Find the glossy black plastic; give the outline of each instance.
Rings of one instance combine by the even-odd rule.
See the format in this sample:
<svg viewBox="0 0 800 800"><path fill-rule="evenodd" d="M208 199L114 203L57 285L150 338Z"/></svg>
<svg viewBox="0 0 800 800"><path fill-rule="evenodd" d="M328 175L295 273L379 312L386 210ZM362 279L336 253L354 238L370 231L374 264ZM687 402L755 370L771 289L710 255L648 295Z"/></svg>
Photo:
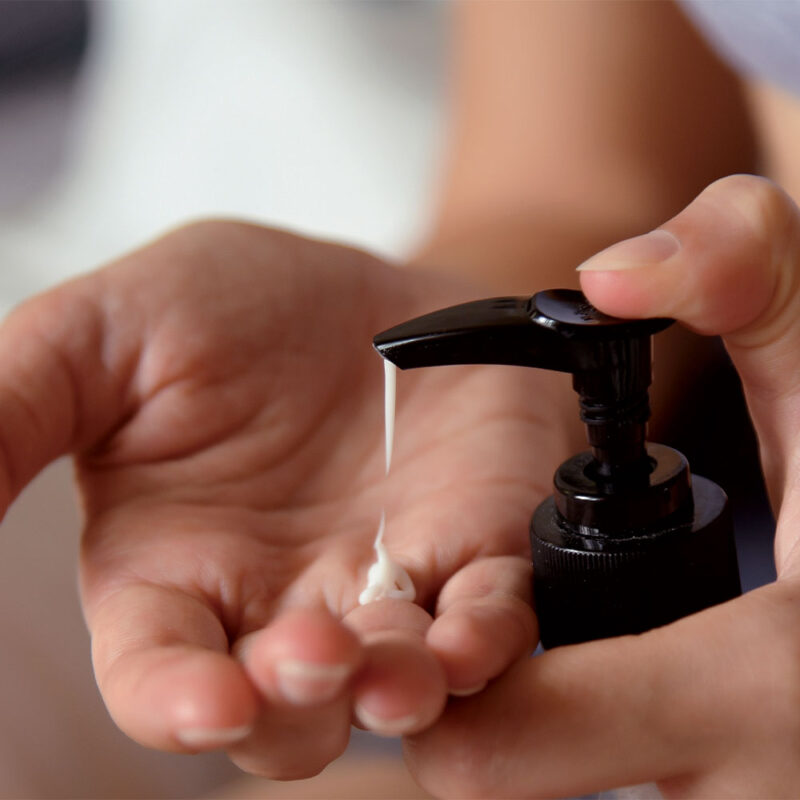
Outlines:
<svg viewBox="0 0 800 800"><path fill-rule="evenodd" d="M646 446L649 467L632 473L625 473L619 479L601 474L591 452L587 451L570 458L559 467L554 476L554 501L559 513L574 527L601 531L609 535L623 537L669 519L692 520L693 504L688 463L682 454L672 448L651 443Z"/></svg>
<svg viewBox="0 0 800 800"><path fill-rule="evenodd" d="M570 525L559 512L552 496L539 505L532 520L530 535L534 573L533 588L542 645L546 648L613 636L640 633L740 595L738 564L726 494L717 484L695 475L692 490L692 512L688 519L668 518L622 535Z"/></svg>
<svg viewBox="0 0 800 800"><path fill-rule="evenodd" d="M608 475L644 460L645 425L650 413L647 391L651 381L651 335L671 325L671 320L625 320L607 316L590 305L582 293L572 290L549 290L526 298L504 297L475 301L440 310L398 325L374 337L374 344L382 356L402 369L426 366L487 363L526 366L572 373L575 388L580 397L581 413L600 471Z"/></svg>
<svg viewBox="0 0 800 800"><path fill-rule="evenodd" d="M411 320L375 336L374 343L379 352L402 369L425 366L490 363L535 367L572 373L591 450L577 455L560 465L554 476L554 495L539 506L532 519L531 532L535 600L545 647L646 630L740 594L738 568L726 495L717 485L703 478L692 479L686 459L673 449L644 442L649 411L648 389L651 379L651 336L671 324L670 320L622 320L602 314L578 291L556 290L539 293L528 299L508 297L481 300L448 308Z"/></svg>

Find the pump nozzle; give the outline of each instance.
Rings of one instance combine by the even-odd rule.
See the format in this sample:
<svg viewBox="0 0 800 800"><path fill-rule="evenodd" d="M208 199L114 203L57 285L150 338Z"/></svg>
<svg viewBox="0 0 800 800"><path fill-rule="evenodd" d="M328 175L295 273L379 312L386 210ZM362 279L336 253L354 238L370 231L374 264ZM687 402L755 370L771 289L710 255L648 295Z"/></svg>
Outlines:
<svg viewBox="0 0 800 800"><path fill-rule="evenodd" d="M648 388L651 381L651 336L669 326L672 320L625 320L607 316L591 306L581 292L569 290L552 290L539 293L530 298L504 297L469 302L424 315L376 335L373 343L382 356L402 369L451 364L501 364L525 366L572 373L581 404L581 417L586 424L598 475L610 478L635 469L645 463L645 428L649 413Z"/></svg>
<svg viewBox="0 0 800 800"><path fill-rule="evenodd" d="M692 484L686 459L674 449L644 442L649 413L648 389L651 381L651 336L671 324L671 320L622 320L600 313L578 291L554 290L539 293L530 298L500 297L453 306L404 323L377 335L373 343L382 356L402 369L453 364L499 364L535 367L571 373L592 450L570 458L555 471L554 496L542 502L532 518L531 535L535 597L543 645L548 646L646 630L732 597L741 592L726 495L713 483L700 477Z"/></svg>

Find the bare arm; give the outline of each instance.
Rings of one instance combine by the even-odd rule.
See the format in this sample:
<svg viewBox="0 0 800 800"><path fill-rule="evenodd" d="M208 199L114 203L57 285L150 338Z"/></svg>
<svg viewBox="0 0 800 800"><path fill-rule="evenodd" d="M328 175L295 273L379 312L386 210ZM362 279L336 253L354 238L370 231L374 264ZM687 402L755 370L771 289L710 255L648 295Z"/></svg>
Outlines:
<svg viewBox="0 0 800 800"><path fill-rule="evenodd" d="M795 202L800 202L800 150L797 145L800 140L800 99L772 86L761 83L751 83L747 92L754 122L761 144L762 171L778 183L794 198Z"/></svg>
<svg viewBox="0 0 800 800"><path fill-rule="evenodd" d="M753 171L759 158L744 91L737 77L715 57L676 6L669 2L472 2L455 4L450 132L437 213L428 240L416 257L416 264L481 279L496 293L527 293L553 286L577 286L576 265L613 242L647 231L672 216L712 180L731 173ZM656 340L659 380L653 390L654 438L665 438L682 386L691 385L715 355L713 344L677 327Z"/></svg>
<svg viewBox="0 0 800 800"><path fill-rule="evenodd" d="M486 279L502 291L528 291L545 285L575 283L573 268L592 253L615 241L647 230L678 211L711 180L732 172L753 170L755 148L742 91L735 77L715 58L673 4L666 2L522 2L506 3L472 2L455 4L451 125L438 214L418 262Z"/></svg>

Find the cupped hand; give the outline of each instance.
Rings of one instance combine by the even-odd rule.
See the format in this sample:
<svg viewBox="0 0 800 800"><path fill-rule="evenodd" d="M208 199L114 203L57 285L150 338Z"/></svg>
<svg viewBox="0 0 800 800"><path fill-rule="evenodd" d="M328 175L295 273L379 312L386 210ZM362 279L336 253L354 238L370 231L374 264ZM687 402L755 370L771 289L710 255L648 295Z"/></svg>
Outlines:
<svg viewBox="0 0 800 800"><path fill-rule="evenodd" d="M65 452L75 452L86 517L81 584L97 679L110 713L125 732L151 747L188 752L224 747L248 771L281 779L316 773L345 748L352 716L360 725L388 735L420 731L440 713L449 692L473 692L534 646L537 632L528 601L527 517L547 488L551 471L566 449L550 409L562 389L530 371L501 368L447 368L400 376L396 451L390 479L383 476L382 366L370 343L373 334L408 317L476 295L449 280L399 270L359 252L245 224L211 221L183 228L114 264L35 298L13 312L0 331L0 491L4 508L45 463ZM409 571L417 591L416 603L386 599L360 608L357 601L374 555L372 542L385 504L387 550Z"/></svg>
<svg viewBox="0 0 800 800"><path fill-rule="evenodd" d="M800 476L800 213L790 198L765 179L735 175L711 185L685 210L654 233L615 245L582 265L582 286L589 299L604 312L625 317L673 316L701 334L721 334L742 380L759 439L765 475L778 518L776 544L778 582L646 634L559 648L520 664L478 696L454 703L432 729L407 741L408 759L421 784L441 797L552 797L571 796L655 780L666 797L798 797L800 784Z"/></svg>

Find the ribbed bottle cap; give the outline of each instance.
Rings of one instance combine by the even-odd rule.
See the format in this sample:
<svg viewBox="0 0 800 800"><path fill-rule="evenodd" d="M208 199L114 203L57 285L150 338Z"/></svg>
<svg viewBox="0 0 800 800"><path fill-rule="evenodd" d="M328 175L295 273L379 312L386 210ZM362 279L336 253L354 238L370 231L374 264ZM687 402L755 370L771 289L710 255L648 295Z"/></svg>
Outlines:
<svg viewBox="0 0 800 800"><path fill-rule="evenodd" d="M555 497L548 498L534 513L531 528L534 594L542 644L547 647L640 632L662 625L740 594L739 574L727 498L722 490L709 480L694 476L688 513L679 509L662 518L637 527L622 524L600 529L569 522L559 509Z"/></svg>

